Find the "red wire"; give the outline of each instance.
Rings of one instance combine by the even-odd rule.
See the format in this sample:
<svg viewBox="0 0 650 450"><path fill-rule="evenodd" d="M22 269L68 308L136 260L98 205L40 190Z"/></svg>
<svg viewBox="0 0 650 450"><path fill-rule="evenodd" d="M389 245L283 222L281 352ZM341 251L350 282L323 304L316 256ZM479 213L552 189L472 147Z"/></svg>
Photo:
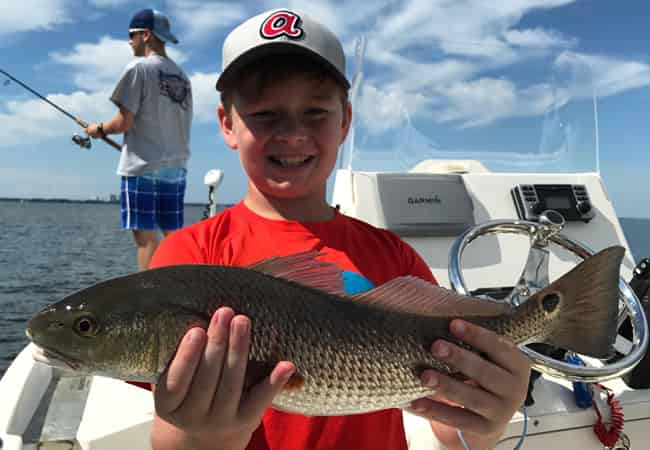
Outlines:
<svg viewBox="0 0 650 450"><path fill-rule="evenodd" d="M593 428L596 435L602 444L606 447L610 448L615 446L622 432L624 424L624 418L623 409L620 404L620 400L614 400L614 395L612 391L603 385L596 383L595 385L606 392L607 396L607 403L610 409L610 421L608 425L604 423L596 402L594 398L593 406L597 416L597 420ZM595 396L595 390L592 390L592 398Z"/></svg>

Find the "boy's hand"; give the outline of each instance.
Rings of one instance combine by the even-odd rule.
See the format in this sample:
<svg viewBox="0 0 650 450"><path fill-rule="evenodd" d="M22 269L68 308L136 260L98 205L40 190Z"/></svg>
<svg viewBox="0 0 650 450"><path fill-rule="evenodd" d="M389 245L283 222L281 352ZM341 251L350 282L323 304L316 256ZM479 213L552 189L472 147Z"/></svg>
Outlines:
<svg viewBox="0 0 650 450"><path fill-rule="evenodd" d="M154 395L156 413L162 419L177 428L176 437L193 448L200 448L207 444L211 448L244 448L259 425L264 412L295 370L293 363L279 362L270 375L244 394L243 390L250 343L250 320L244 316L235 316L231 308L220 308L213 316L207 332L199 328L191 329L184 337L172 362L157 384ZM152 433L152 442L159 441ZM171 427L165 426L167 434Z"/></svg>
<svg viewBox="0 0 650 450"><path fill-rule="evenodd" d="M419 399L413 402L409 410L418 415L432 420L432 427L439 440L448 448L461 448L456 429L462 430L465 439L472 449L489 448L497 442L513 415L522 405L526 397L530 371L530 363L527 357L508 339L488 330L461 320L453 320L450 327L452 334L475 349L484 353L488 359L443 340L439 340L433 343L432 350L433 355L468 377L472 381L464 382L434 371L423 371L422 376L423 384L436 388L436 393L430 398Z"/></svg>

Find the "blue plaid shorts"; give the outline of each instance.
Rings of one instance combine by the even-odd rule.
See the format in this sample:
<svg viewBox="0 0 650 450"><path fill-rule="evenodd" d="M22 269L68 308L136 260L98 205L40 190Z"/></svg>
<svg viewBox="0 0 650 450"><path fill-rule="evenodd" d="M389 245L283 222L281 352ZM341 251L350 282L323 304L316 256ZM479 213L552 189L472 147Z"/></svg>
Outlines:
<svg viewBox="0 0 650 450"><path fill-rule="evenodd" d="M186 168L168 168L138 176L122 176L121 183L121 211L122 229L139 230L173 230L181 228L184 222L184 197L186 186Z"/></svg>

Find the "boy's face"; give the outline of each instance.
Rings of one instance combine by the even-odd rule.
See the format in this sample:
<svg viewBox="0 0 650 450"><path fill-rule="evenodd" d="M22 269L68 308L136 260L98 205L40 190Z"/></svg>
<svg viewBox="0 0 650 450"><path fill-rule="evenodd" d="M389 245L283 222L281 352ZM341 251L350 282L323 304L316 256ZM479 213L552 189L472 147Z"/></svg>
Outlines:
<svg viewBox="0 0 650 450"><path fill-rule="evenodd" d="M232 96L232 106L228 113L220 104L218 114L221 128L225 141L230 147L239 151L242 164L249 178L249 196L252 190L264 196L279 199L310 199L321 203L325 201L327 179L336 163L338 147L344 140L350 126L351 110L349 103L343 105L341 88L330 78L316 79L307 75L298 74L268 82L260 92L256 92L254 79L243 79Z"/></svg>

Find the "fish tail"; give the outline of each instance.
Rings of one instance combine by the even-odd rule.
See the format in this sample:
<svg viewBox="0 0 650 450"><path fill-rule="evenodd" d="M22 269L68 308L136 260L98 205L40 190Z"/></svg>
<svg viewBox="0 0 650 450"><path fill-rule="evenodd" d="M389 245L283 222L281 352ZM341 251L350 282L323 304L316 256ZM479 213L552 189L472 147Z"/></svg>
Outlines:
<svg viewBox="0 0 650 450"><path fill-rule="evenodd" d="M613 344L617 334L617 326L620 266L626 250L619 246L611 246L588 258L569 272L535 295L541 309L546 313L554 316L546 336L545 342L592 357L602 358L611 357Z"/></svg>

